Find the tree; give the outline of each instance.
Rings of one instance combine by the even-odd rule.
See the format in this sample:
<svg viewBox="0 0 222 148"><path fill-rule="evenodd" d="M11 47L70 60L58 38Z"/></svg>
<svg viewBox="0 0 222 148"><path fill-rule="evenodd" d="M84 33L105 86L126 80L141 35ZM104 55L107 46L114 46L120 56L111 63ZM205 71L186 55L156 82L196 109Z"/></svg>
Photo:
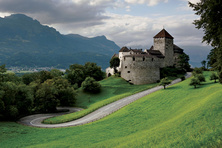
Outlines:
<svg viewBox="0 0 222 148"><path fill-rule="evenodd" d="M194 77L195 78L192 78L190 83L189 84L190 86L194 86L195 89L197 85L200 85L200 82L198 78Z"/></svg>
<svg viewBox="0 0 222 148"><path fill-rule="evenodd" d="M211 50L207 57L208 63L207 61L208 66L212 67L214 69L215 66L216 68L215 64L217 60L216 57L216 48L212 49Z"/></svg>
<svg viewBox="0 0 222 148"><path fill-rule="evenodd" d="M57 69L52 69L50 72L53 78L56 77L61 77L64 73L61 71Z"/></svg>
<svg viewBox="0 0 222 148"><path fill-rule="evenodd" d="M201 82L205 82L205 78L203 74L197 74L195 77Z"/></svg>
<svg viewBox="0 0 222 148"><path fill-rule="evenodd" d="M193 8L194 12L195 10L197 12L195 14L200 16L200 19L194 21L196 28L200 29L202 28L203 29L205 34L203 37L203 42L205 42L215 48L211 51L211 54L215 60L214 64L210 66L212 66L217 70L219 71L219 80L221 80L220 83L222 83L222 20L222 1L214 0L201 0L201 1L195 4L189 2L189 6Z"/></svg>
<svg viewBox="0 0 222 148"><path fill-rule="evenodd" d="M101 67L97 66L97 64L95 63L87 62L86 64L85 62L84 69L85 78L87 77L91 77L95 79L96 81L100 81L100 80L104 79L105 75L106 74L102 71Z"/></svg>
<svg viewBox="0 0 222 148"><path fill-rule="evenodd" d="M39 80L39 73L35 72L33 73L24 74L22 77L22 80L24 84L28 85L32 82L37 80L38 78Z"/></svg>
<svg viewBox="0 0 222 148"><path fill-rule="evenodd" d="M210 77L210 80L215 80L215 84L217 79L218 79L218 75L216 73L212 73Z"/></svg>
<svg viewBox="0 0 222 148"><path fill-rule="evenodd" d="M0 82L2 82L4 78L5 74L4 74L7 70L5 67L5 65L1 65L0 68Z"/></svg>
<svg viewBox="0 0 222 148"><path fill-rule="evenodd" d="M167 79L169 78L166 77L162 79L161 80L159 84L159 85L164 87L165 90L167 84L168 86L171 82L172 81Z"/></svg>
<svg viewBox="0 0 222 148"><path fill-rule="evenodd" d="M84 66L82 65L76 64L74 64L72 65L69 66L69 69L66 70L66 74L65 76L67 80L68 78L68 80L72 85L77 84L78 86L79 87L80 87L82 82L84 81L85 77L84 70Z"/></svg>
<svg viewBox="0 0 222 148"><path fill-rule="evenodd" d="M120 62L120 59L117 57L113 57L110 61L110 67L113 68L114 68L114 73L117 73L117 69L115 69L119 66Z"/></svg>
<svg viewBox="0 0 222 148"><path fill-rule="evenodd" d="M51 81L45 81L45 82L41 84L39 88L36 92L35 100L34 104L35 102L35 108L36 106L35 110L37 111L46 112L55 112L56 110L56 108L59 103L59 101L57 97L55 97L59 94L58 93L57 89L49 82Z"/></svg>
<svg viewBox="0 0 222 148"><path fill-rule="evenodd" d="M49 71L43 71L45 70L39 72L39 78L41 83L42 83L49 79L52 79L53 77Z"/></svg>
<svg viewBox="0 0 222 148"><path fill-rule="evenodd" d="M78 84L79 88L80 87L82 82L83 82L85 77L83 69L76 69L72 70L67 70L67 74L66 77L71 84L73 85L74 84Z"/></svg>
<svg viewBox="0 0 222 148"><path fill-rule="evenodd" d="M202 66L205 70L206 68L206 61L204 59L203 61L201 61Z"/></svg>
<svg viewBox="0 0 222 148"><path fill-rule="evenodd" d="M179 62L179 68L182 69L186 71L190 71L190 67L189 62L190 59L188 55L184 53L180 55L179 54L179 59L178 64Z"/></svg>
<svg viewBox="0 0 222 148"><path fill-rule="evenodd" d="M83 81L82 86L83 90L87 92L93 93L97 93L100 92L101 88L101 86L97 81L96 82L94 78L88 77L84 80L86 81Z"/></svg>
<svg viewBox="0 0 222 148"><path fill-rule="evenodd" d="M0 86L0 108L0 116L1 114L2 118L9 119L13 119L13 120L17 118L21 115L29 114L31 111L33 103L33 94L29 88L29 87L24 84L20 83L17 84L13 82L2 82Z"/></svg>
<svg viewBox="0 0 222 148"><path fill-rule="evenodd" d="M33 94L31 90L31 88L24 84L19 83L21 84L17 85L17 90L15 98L16 102L16 104L15 102L17 108L20 115L26 115L30 113L31 113L31 111L33 107L33 101L34 99Z"/></svg>
<svg viewBox="0 0 222 148"><path fill-rule="evenodd" d="M192 74L194 76L198 75L199 74L203 74L203 72L202 68L194 68Z"/></svg>
<svg viewBox="0 0 222 148"><path fill-rule="evenodd" d="M50 80L47 81L51 81L49 82L53 84L51 85L54 86L58 93L56 97L59 101L59 105L62 106L71 106L75 104L76 98L76 92L69 82L67 81L69 80L59 77L55 77L57 78L54 78Z"/></svg>

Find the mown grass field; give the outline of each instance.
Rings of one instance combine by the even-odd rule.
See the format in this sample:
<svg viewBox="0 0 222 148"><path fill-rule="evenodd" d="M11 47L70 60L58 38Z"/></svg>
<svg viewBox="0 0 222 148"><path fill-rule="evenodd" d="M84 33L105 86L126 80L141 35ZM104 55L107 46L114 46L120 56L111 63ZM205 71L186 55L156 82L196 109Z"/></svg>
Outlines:
<svg viewBox="0 0 222 148"><path fill-rule="evenodd" d="M189 85L190 79L177 84L170 87L165 90L158 91L140 99L112 114L98 121L85 125L73 127L49 129L29 127L12 122L0 122L0 147L58 147L93 147L222 147L222 85L217 83L209 82L209 72L205 73L208 81L196 89Z"/></svg>
<svg viewBox="0 0 222 148"><path fill-rule="evenodd" d="M119 77L115 77L113 76L108 78L107 78L99 82L101 84L102 88L101 92L97 94L91 94L83 92L81 88L78 91L77 101L76 106L79 107L83 108L84 110L77 112L61 116L59 116L51 118L44 120L44 123L49 123L47 124L54 123L61 123L74 120L84 116L90 113L103 106L120 99L131 95L144 90L157 86L159 84L153 84L141 85L137 86L135 85L131 85L123 79ZM176 78L171 78L174 79Z"/></svg>

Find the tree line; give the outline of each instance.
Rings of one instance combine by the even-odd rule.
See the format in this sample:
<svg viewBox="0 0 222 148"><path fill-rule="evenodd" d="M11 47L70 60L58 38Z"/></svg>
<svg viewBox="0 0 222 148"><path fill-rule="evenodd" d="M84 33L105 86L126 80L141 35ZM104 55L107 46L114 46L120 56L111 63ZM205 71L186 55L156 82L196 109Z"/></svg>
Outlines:
<svg viewBox="0 0 222 148"><path fill-rule="evenodd" d="M84 91L92 93L97 93L101 90L101 85L97 81L104 79L105 74L97 64L88 62L84 65L74 64L69 67L66 72L62 72L56 69L49 71L43 71L26 74L22 76L17 76L13 73L6 73L7 70L4 65L0 65L0 120L14 120L22 116L35 113L52 112L56 112L56 107L61 106L74 106L76 102L76 97L78 93L77 89L82 86Z"/></svg>
<svg viewBox="0 0 222 148"><path fill-rule="evenodd" d="M208 65L218 72L219 82L222 83L222 20L222 1L214 0L201 0L195 4L190 2L189 1L189 5L195 12L195 14L199 16L199 20L194 20L194 25L199 29L203 29L204 32L203 41L212 46L213 48L208 56ZM203 62L204 65L207 62Z"/></svg>

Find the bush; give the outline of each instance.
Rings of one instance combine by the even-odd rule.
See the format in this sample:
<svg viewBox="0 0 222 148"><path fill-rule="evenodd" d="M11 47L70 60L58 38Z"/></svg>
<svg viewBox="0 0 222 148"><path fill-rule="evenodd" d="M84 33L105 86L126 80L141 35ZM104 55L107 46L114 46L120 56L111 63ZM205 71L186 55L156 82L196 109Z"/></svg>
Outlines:
<svg viewBox="0 0 222 148"><path fill-rule="evenodd" d="M95 80L95 79L91 77L88 77L84 80L86 81L83 81L82 85L81 85L84 91L92 93L96 93L100 92L101 88L101 85L96 81Z"/></svg>
<svg viewBox="0 0 222 148"><path fill-rule="evenodd" d="M201 68L194 68L192 73L194 77L195 76L199 74L203 74L203 69Z"/></svg>
<svg viewBox="0 0 222 148"><path fill-rule="evenodd" d="M181 76L180 78L182 82L183 81L185 80L185 76Z"/></svg>
<svg viewBox="0 0 222 148"><path fill-rule="evenodd" d="M197 85L200 85L200 82L198 78L194 77L193 79L192 77L190 84L188 85L193 86L194 86L195 89Z"/></svg>
<svg viewBox="0 0 222 148"><path fill-rule="evenodd" d="M212 73L210 77L210 80L214 80L216 84L216 80L219 79L218 75L216 73Z"/></svg>
<svg viewBox="0 0 222 148"><path fill-rule="evenodd" d="M178 74L185 74L186 72L184 70L180 69L170 66L170 67L161 68L160 71L160 77L161 79L167 77L177 77Z"/></svg>
<svg viewBox="0 0 222 148"><path fill-rule="evenodd" d="M167 76L166 78L161 79L161 80L159 84L159 85L164 86L164 90L165 89L167 84L168 86L171 82L171 80L168 80Z"/></svg>
<svg viewBox="0 0 222 148"><path fill-rule="evenodd" d="M201 82L205 82L205 78L203 74L197 74L195 77Z"/></svg>

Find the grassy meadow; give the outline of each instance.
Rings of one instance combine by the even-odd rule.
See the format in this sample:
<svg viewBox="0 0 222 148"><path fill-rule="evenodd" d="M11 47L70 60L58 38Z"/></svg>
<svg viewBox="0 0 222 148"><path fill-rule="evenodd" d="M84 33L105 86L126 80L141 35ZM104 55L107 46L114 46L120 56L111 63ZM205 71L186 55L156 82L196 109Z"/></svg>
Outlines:
<svg viewBox="0 0 222 148"><path fill-rule="evenodd" d="M0 122L0 148L15 147L87 147L167 147L222 147L222 85L209 80L210 72L205 72L206 80L202 85L195 89L191 86L189 86L190 79L184 81L169 87L165 90L161 90L144 97L108 116L102 119L92 123L84 125L73 127L46 129L48 128L37 128L25 126L12 122Z"/></svg>
<svg viewBox="0 0 222 148"><path fill-rule="evenodd" d="M92 94L83 92L81 88L78 91L77 101L76 106L79 107L83 108L84 110L77 112L61 116L59 116L51 118L44 120L44 123L49 123L47 124L54 123L61 123L74 120L84 116L103 106L120 99L131 95L144 90L157 86L158 84L137 85L132 85L127 82L123 79L119 77L112 76L112 77L107 78L99 82L101 84L102 88L101 92L97 94Z"/></svg>

